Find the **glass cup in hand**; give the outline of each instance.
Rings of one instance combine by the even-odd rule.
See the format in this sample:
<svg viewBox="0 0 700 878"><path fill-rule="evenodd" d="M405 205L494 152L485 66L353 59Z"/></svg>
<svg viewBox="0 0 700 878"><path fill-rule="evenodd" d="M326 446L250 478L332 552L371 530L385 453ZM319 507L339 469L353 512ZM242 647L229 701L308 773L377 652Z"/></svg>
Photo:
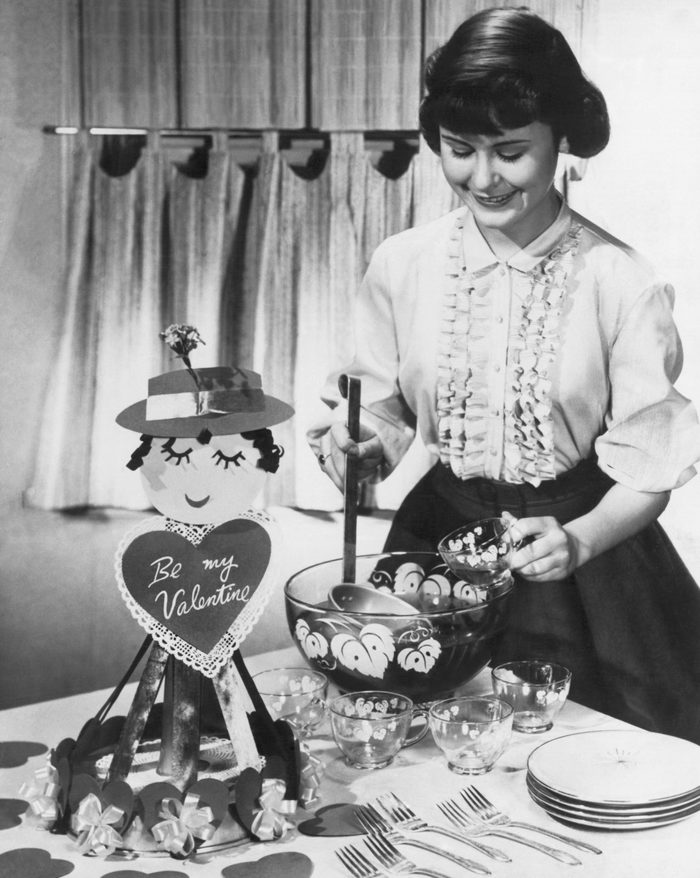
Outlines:
<svg viewBox="0 0 700 878"><path fill-rule="evenodd" d="M284 719L290 724L300 738L308 738L320 727L326 716L326 702L328 681L324 673L306 668L278 668L259 672L252 677L256 687L273 719Z"/></svg>
<svg viewBox="0 0 700 878"><path fill-rule="evenodd" d="M370 690L345 694L332 701L329 706L331 729L336 743L349 766L360 769L370 769L381 768L391 763L402 748L416 743L424 737L428 729L426 710L415 707L411 699L396 693L377 690ZM411 727L415 719L423 720L418 729L411 734Z"/></svg>
<svg viewBox="0 0 700 878"><path fill-rule="evenodd" d="M449 769L458 774L476 775L488 772L505 750L510 739L513 721L513 709L507 702L494 695L456 697L435 703L430 709L429 722L434 741L446 757Z"/></svg>
<svg viewBox="0 0 700 878"><path fill-rule="evenodd" d="M537 660L523 660L504 663L492 669L492 687L495 694L509 702L514 708L513 728L517 731L528 733L537 733L549 730L568 697L571 681L571 671L560 664Z"/></svg>
<svg viewBox="0 0 700 878"><path fill-rule="evenodd" d="M514 550L518 547L513 538L508 519L501 517L483 518L463 526L451 532L438 543L438 550L442 558L452 572L464 581L472 584L485 586L501 581L503 577L509 576L510 561Z"/></svg>

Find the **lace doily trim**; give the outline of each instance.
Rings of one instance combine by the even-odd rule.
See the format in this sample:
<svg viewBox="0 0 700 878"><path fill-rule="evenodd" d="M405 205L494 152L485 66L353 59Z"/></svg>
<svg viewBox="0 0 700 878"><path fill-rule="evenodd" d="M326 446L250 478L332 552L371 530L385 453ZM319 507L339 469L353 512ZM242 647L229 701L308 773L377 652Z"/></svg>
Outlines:
<svg viewBox="0 0 700 878"><path fill-rule="evenodd" d="M576 224L570 228L562 242L529 273L530 289L521 309L520 318L510 329L504 404L504 457L502 477L508 482L537 484L555 475L550 369L558 353L560 320L565 294L567 276L581 237L582 225ZM437 409L441 459L461 480L484 474L487 445L489 399L488 372L491 350L491 267L470 273L464 264L462 241L465 211L457 215L448 243L447 280L443 301L438 351Z"/></svg>
<svg viewBox="0 0 700 878"><path fill-rule="evenodd" d="M173 633L136 602L127 588L122 571L122 558L127 546L141 534L157 531L164 531L178 533L194 545L198 545L217 525L190 525L160 516L147 519L128 532L119 543L115 557L115 575L121 596L134 619L168 653L209 678L213 678L229 660L233 653L250 633L262 614L274 589L277 534L274 519L262 511L250 509L240 513L235 517L256 521L271 534L271 555L268 567L252 598L240 613L228 630L209 653L204 653Z"/></svg>

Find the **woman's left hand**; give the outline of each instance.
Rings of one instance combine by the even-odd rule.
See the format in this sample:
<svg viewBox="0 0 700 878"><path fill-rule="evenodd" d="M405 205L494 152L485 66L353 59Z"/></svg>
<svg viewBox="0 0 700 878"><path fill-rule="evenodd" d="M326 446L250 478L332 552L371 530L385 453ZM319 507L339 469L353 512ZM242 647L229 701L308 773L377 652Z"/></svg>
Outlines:
<svg viewBox="0 0 700 878"><path fill-rule="evenodd" d="M578 565L578 547L576 539L552 516L516 519L507 513L503 515L510 520L513 539L516 544L521 541L526 541L525 545L515 551L511 560L511 568L525 578L532 581L541 582L560 580L567 578Z"/></svg>

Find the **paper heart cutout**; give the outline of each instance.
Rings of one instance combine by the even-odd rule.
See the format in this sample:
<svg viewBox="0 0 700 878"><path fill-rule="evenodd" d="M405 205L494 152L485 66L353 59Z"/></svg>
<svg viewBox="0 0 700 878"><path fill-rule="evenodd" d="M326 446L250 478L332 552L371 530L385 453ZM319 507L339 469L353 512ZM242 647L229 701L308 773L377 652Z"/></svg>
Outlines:
<svg viewBox="0 0 700 878"><path fill-rule="evenodd" d="M0 876L22 876L22 878L60 878L72 872L75 867L70 861L54 859L47 850L35 848L21 848L0 853Z"/></svg>
<svg viewBox="0 0 700 878"><path fill-rule="evenodd" d="M283 878L310 878L313 872L313 863L309 857L302 853L291 851L285 851L264 856L256 861L249 861L235 864L225 867L222 871L223 878Z"/></svg>
<svg viewBox="0 0 700 878"><path fill-rule="evenodd" d="M38 742L18 741L8 741L4 742L0 742L0 768L14 768L25 764L29 758L38 755L45 753L48 749L47 745Z"/></svg>
<svg viewBox="0 0 700 878"><path fill-rule="evenodd" d="M272 540L264 518L240 517L224 523L213 529L196 546L178 533L153 528L139 534L117 554L117 575L124 599L138 622L166 651L211 676L225 663L256 621L267 598L267 590L261 587L270 567L272 552ZM206 660L215 656L214 665Z"/></svg>
<svg viewBox="0 0 700 878"><path fill-rule="evenodd" d="M22 815L27 811L28 803L22 799L0 799L0 830L16 827L22 824Z"/></svg>
<svg viewBox="0 0 700 878"><path fill-rule="evenodd" d="M333 837L361 835L366 832L359 824L355 815L356 805L344 803L325 806L316 811L313 817L299 824L297 828L300 833L308 836Z"/></svg>

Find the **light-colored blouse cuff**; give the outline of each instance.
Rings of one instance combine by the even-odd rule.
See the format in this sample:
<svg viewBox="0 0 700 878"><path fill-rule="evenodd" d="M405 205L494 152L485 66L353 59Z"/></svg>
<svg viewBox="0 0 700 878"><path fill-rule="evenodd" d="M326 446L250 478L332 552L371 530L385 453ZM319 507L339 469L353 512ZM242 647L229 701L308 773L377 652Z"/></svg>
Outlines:
<svg viewBox="0 0 700 878"><path fill-rule="evenodd" d="M682 486L696 474L694 465L700 458L700 427L694 405L675 390L672 396L615 425L596 440L595 447L600 468L617 482L635 490L647 492L664 492Z"/></svg>

